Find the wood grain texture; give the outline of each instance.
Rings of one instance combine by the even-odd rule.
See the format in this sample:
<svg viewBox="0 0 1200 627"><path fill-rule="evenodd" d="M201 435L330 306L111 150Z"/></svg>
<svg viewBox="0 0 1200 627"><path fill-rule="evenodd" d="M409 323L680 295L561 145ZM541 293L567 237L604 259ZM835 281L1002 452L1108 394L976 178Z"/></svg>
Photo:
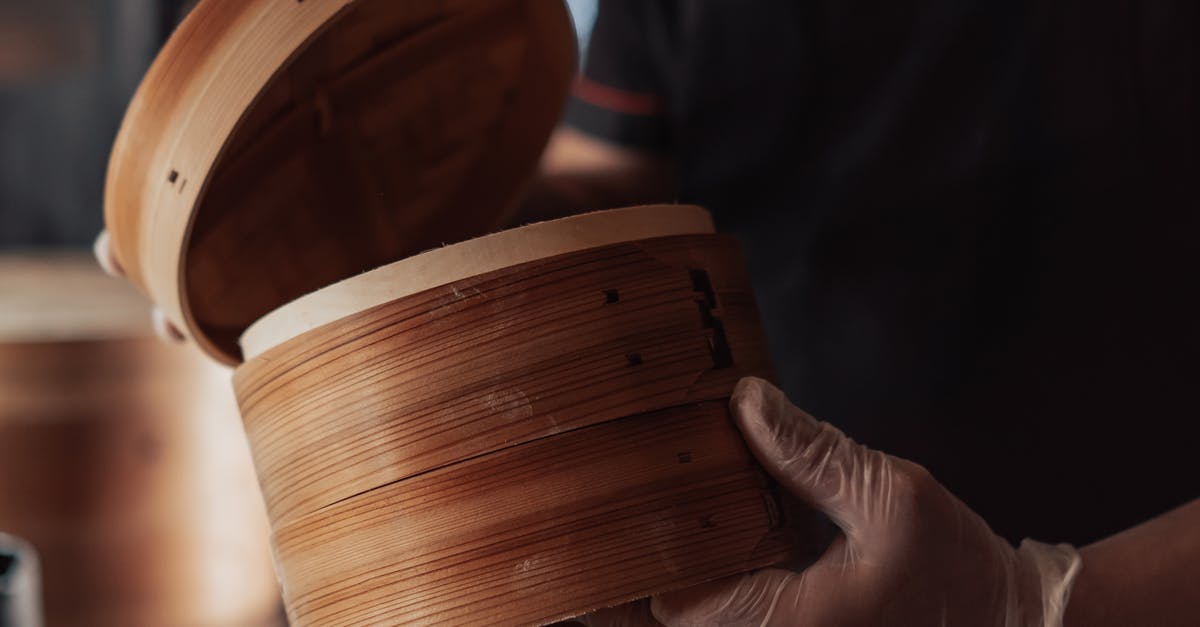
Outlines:
<svg viewBox="0 0 1200 627"><path fill-rule="evenodd" d="M290 613L294 625L418 624L506 625L543 623L779 561L787 549L776 532L776 504L730 421L726 403L717 401L634 416L565 433L444 468L352 498L275 529L275 540Z"/></svg>
<svg viewBox="0 0 1200 627"><path fill-rule="evenodd" d="M453 462L579 427L690 402L726 398L740 376L767 373L769 366L751 294L739 278L736 244L726 236L673 237L601 247L484 274L376 307L308 334L241 367L234 380L272 520L277 524L334 501ZM737 356L737 367L715 368L712 344L721 341ZM705 269L719 306L708 309L704 289L698 290L691 272ZM723 323L721 339L706 315Z"/></svg>
<svg viewBox="0 0 1200 627"><path fill-rule="evenodd" d="M41 255L0 258L0 278L7 289L0 291L0 315L35 305L42 313L41 321L24 315L19 330L0 340L0 528L29 540L40 554L47 625L155 627L166 625L257 627L272 624L279 602L268 539L269 527L229 387L228 372L188 348L167 346L153 338L143 297L102 274L89 255ZM86 320L94 304L102 307L101 322Z"/></svg>
<svg viewBox="0 0 1200 627"><path fill-rule="evenodd" d="M679 235L591 248L488 272L376 306L298 336L242 365L235 374L236 389L272 521L289 614L296 625L384 623L526 624L552 620L777 561L786 549L772 534L771 510L764 484L724 408L734 385L743 375L769 375L769 365L748 280L734 240L721 235Z"/></svg>
<svg viewBox="0 0 1200 627"><path fill-rule="evenodd" d="M208 353L229 364L240 360L236 339L245 327L274 308L319 287L446 242L462 240L498 227L535 164L561 110L575 63L573 31L563 3L535 0L203 0L181 25L150 69L129 108L111 155L104 207L115 256L135 282Z"/></svg>

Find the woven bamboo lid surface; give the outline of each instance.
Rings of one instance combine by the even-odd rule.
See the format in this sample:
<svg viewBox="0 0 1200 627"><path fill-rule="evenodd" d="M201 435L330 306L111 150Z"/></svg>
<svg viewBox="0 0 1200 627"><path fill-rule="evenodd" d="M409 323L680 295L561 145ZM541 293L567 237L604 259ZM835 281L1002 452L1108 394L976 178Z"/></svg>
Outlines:
<svg viewBox="0 0 1200 627"><path fill-rule="evenodd" d="M282 304L318 288L446 242L463 240L498 227L531 171L559 115L575 65L575 43L569 17L561 1L536 0L204 0L184 21L151 67L128 110L110 159L104 208L114 255L133 281L207 352L228 364L240 361L236 339L250 323Z"/></svg>

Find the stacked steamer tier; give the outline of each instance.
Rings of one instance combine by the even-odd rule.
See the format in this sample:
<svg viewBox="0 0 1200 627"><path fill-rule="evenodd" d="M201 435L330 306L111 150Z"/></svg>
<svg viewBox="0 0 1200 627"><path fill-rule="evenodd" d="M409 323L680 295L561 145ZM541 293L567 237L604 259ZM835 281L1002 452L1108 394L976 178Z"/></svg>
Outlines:
<svg viewBox="0 0 1200 627"><path fill-rule="evenodd" d="M268 509L288 615L296 625L409 624L538 624L777 562L786 554L775 499L731 422L726 402L739 377L770 372L749 284L735 242L715 233L705 210L686 206L649 206L592 213L476 237L504 224L556 121L576 63L570 21L561 3L542 0L391 1L201 2L155 62L127 114L110 167L105 209L116 256L134 280L212 357L238 366L234 381Z"/></svg>
<svg viewBox="0 0 1200 627"><path fill-rule="evenodd" d="M703 210L669 205L603 212L523 227L419 255L324 289L268 315L243 336L248 358L234 379L274 527L276 549L292 616L302 624L420 623L520 624L558 618L769 563L779 557L772 501L729 417L726 401L739 376L768 370L753 303L732 241L712 234Z"/></svg>
<svg viewBox="0 0 1200 627"><path fill-rule="evenodd" d="M46 621L50 625L167 625L256 626L272 624L279 603L268 542L269 529L225 371L187 349L163 345L149 333L147 303L124 284L104 276L89 255L59 253L0 257L0 530L28 539L40 557Z"/></svg>

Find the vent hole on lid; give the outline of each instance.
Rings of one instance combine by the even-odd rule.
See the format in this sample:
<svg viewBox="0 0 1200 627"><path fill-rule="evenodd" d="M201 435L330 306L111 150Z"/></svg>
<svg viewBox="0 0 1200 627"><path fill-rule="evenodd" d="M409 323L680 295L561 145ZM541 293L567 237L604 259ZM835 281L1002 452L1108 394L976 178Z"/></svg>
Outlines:
<svg viewBox="0 0 1200 627"><path fill-rule="evenodd" d="M174 184L177 180L180 174L176 170L172 169L169 173L167 177L168 182Z"/></svg>

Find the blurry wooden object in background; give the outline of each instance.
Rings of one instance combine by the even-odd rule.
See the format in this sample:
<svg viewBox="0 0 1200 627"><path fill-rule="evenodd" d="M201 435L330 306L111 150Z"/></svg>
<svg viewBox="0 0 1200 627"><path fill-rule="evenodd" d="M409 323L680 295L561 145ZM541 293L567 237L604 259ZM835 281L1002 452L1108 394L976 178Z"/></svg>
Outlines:
<svg viewBox="0 0 1200 627"><path fill-rule="evenodd" d="M0 532L0 627L42 627L44 623L42 605L40 564L35 549L25 541L12 535Z"/></svg>
<svg viewBox="0 0 1200 627"><path fill-rule="evenodd" d="M660 206L615 210L478 237L506 224L561 113L576 66L575 34L560 0L207 0L196 7L156 59L129 107L110 160L104 207L114 255L133 281L206 353L238 368L235 385L268 507L289 616L295 625L432 624L514 625L545 622L777 562L787 552L771 487L753 461L728 414L728 398L738 378L771 370L749 283L735 242L714 233L708 213L698 207Z"/></svg>
<svg viewBox="0 0 1200 627"><path fill-rule="evenodd" d="M33 81L47 76L71 71L92 62L98 45L95 29L89 24L87 6L71 0L0 0L0 86L15 82Z"/></svg>
<svg viewBox="0 0 1200 627"><path fill-rule="evenodd" d="M274 624L278 603L264 510L229 387L228 372L198 355L193 347L170 347L150 335L146 302L124 283L104 276L87 254L44 254L0 257L0 529L28 539L41 556L46 624L72 626L244 626Z"/></svg>

